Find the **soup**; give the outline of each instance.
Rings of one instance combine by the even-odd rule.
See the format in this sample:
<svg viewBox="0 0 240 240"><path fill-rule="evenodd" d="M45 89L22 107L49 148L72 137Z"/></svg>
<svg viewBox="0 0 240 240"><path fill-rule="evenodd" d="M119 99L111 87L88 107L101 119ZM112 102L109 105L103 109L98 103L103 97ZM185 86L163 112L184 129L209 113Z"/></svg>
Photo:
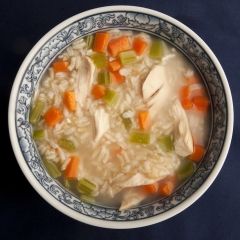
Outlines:
<svg viewBox="0 0 240 240"><path fill-rule="evenodd" d="M209 134L210 101L205 88L196 70L179 51L164 41L144 33L120 30L111 30L98 33L76 40L61 53L56 58L46 71L35 94L29 118L33 131L33 136L42 159L44 166L50 175L83 201L101 205L115 207L123 210L157 199L170 196L178 187L191 176L204 156Z"/></svg>

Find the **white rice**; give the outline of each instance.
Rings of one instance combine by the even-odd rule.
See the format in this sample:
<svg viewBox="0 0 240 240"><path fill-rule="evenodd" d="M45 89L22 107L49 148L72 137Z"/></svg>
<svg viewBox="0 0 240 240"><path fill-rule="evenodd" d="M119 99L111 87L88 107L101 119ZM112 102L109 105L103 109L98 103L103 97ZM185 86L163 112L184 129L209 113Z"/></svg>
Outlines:
<svg viewBox="0 0 240 240"><path fill-rule="evenodd" d="M118 102L113 106L105 106L102 100L95 101L89 92L83 107L78 104L75 112L70 112L65 108L63 108L62 98L64 92L68 90L78 91L77 76L77 71L81 71L80 66L82 55L92 55L92 50L86 50L86 45L83 39L78 39L62 53L60 57L65 59L70 62L68 67L69 73L59 73L55 74L51 66L42 81L36 98L46 102L46 109L50 106L58 107L63 109L63 120L52 129L46 128L46 140L37 142L39 153L51 161L61 163L61 169L64 170L69 162L69 153L63 149L60 149L56 142L61 136L73 141L76 146L76 150L73 154L80 155L81 165L79 172L79 178L83 176L87 176L92 179L95 179L98 184L98 190L102 193L111 190L115 181L127 174L141 173L153 179L160 179L174 172L178 167L181 159L173 153L165 153L156 143L156 136L161 135L171 135L173 131L173 123L169 121L164 123L160 121L153 124L151 130L153 135L150 146L141 146L128 143L129 134L124 127L120 116L126 111L129 111L128 117L135 119L135 114L136 110L144 109L147 106L138 90L141 88L141 80L145 78L151 68L158 62L147 57L139 57L137 63L124 67L120 70L120 74L126 77L126 82L123 84L114 88L118 95ZM104 106L109 115L110 128L97 143L94 140L94 131L93 118L95 111L100 106ZM203 133L206 126L206 118L199 122L199 126L194 125L194 117L189 113L190 122L197 129L201 129ZM114 142L123 149L122 154L118 154L114 158L111 154L111 146ZM183 65L179 64L178 69L180 75L175 76L176 79L185 72L186 77L192 74L191 70ZM110 32L114 38L123 34L127 36L133 35L131 31L127 31L111 30ZM142 32L141 36L150 41L150 37ZM200 137L200 142L206 141L206 134ZM133 128L137 128L137 121L133 120ZM38 127L44 127L43 122L40 122ZM171 54L176 52L169 50Z"/></svg>

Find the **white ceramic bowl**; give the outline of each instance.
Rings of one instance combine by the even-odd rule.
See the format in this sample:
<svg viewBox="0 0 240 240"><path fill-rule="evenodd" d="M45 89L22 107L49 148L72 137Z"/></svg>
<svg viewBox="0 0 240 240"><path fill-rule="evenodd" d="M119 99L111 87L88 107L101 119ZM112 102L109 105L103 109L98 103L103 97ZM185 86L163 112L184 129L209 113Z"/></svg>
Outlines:
<svg viewBox="0 0 240 240"><path fill-rule="evenodd" d="M9 131L14 152L20 166L27 179L38 193L50 204L63 213L75 219L92 225L109 228L136 228L160 222L179 213L188 207L204 193L212 183L218 174L225 160L231 141L233 125L233 107L231 94L227 80L222 67L213 53L201 38L180 22L162 13L144 8L132 6L109 6L84 12L74 16L59 24L45 35L32 49L22 64L18 72L12 89L9 106ZM29 108L34 91L41 76L56 55L69 45L74 39L96 31L110 28L117 28L137 30L161 37L183 52L199 71L210 94L212 106L212 126L211 135L205 157L194 175L179 189L171 196L153 203L120 212L116 209L87 204L79 200L48 175L42 165L40 157L31 136L31 127L28 121Z"/></svg>

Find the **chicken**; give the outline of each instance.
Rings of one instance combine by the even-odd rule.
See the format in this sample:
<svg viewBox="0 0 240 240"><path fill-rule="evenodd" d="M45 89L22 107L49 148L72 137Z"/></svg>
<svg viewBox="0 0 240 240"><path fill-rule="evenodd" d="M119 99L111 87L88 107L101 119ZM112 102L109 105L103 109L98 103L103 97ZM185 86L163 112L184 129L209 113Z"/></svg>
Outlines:
<svg viewBox="0 0 240 240"><path fill-rule="evenodd" d="M120 172L119 177L118 177L113 181L109 189L110 196L113 197L122 190L129 187L136 187L144 185L152 184L156 182L161 180L172 173L167 170L165 171L159 172L158 176L150 177L145 174L140 172L129 174L121 174ZM149 173L150 175L151 169L148 170L150 171ZM171 160L169 157L169 161L171 161Z"/></svg>
<svg viewBox="0 0 240 240"><path fill-rule="evenodd" d="M131 176L123 175L122 177L118 178L116 182L113 182L113 186L112 191L113 195L117 194L120 191L125 188L130 187L134 187L144 185L151 184L155 182L160 179L153 178L153 179L147 177L143 174L138 172L139 173L132 174Z"/></svg>
<svg viewBox="0 0 240 240"><path fill-rule="evenodd" d="M170 102L166 100L170 98L171 94L169 86L167 82L166 72L164 66L160 65L157 65L153 67L153 68L149 73L146 79L143 84L142 88L143 98L149 108L150 113L152 121L153 121L157 120L157 116L160 116L159 112L164 111L169 108L168 107L168 106Z"/></svg>
<svg viewBox="0 0 240 240"><path fill-rule="evenodd" d="M97 108L94 114L95 130L96 130L95 139L96 142L99 141L104 134L106 132L107 132L110 126L109 121L109 116L106 112L103 107Z"/></svg>
<svg viewBox="0 0 240 240"><path fill-rule="evenodd" d="M119 210L122 211L133 207L136 206L147 197L147 194L139 189L129 189L124 195L121 205Z"/></svg>
<svg viewBox="0 0 240 240"><path fill-rule="evenodd" d="M83 107L85 103L85 100L90 91L90 89L94 80L95 65L93 64L92 60L88 57L81 57L80 64L79 68L78 69L76 83L77 81L77 90L76 94L77 96L77 100L81 107Z"/></svg>
<svg viewBox="0 0 240 240"><path fill-rule="evenodd" d="M185 157L189 155L193 152L193 141L191 133L187 116L180 102L176 99L171 108L170 113L175 121L174 136L174 140L175 152L180 156Z"/></svg>
<svg viewBox="0 0 240 240"><path fill-rule="evenodd" d="M165 80L165 71L164 67L160 65L155 65L157 66L154 66L147 76L143 84L142 89L143 98L145 101L149 99L151 97L162 87L163 87Z"/></svg>

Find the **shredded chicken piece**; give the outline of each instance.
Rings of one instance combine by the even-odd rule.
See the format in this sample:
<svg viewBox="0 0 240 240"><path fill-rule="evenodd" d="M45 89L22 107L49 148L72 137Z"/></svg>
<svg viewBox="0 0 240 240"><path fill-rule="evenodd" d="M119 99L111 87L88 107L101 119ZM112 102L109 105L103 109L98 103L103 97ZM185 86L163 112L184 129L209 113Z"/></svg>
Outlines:
<svg viewBox="0 0 240 240"><path fill-rule="evenodd" d="M157 65L153 67L153 68L149 73L146 79L143 84L142 90L143 94L143 98L147 103L151 115L151 119L154 120L161 111L164 111L164 109L167 109L170 102L170 95L171 97L170 91L169 84L168 86L167 79L165 69L165 67L161 65Z"/></svg>
<svg viewBox="0 0 240 240"><path fill-rule="evenodd" d="M103 107L97 108L94 114L95 129L96 131L95 140L96 142L100 140L100 139L104 134L104 133L108 131L110 127L109 120L109 116L106 112Z"/></svg>
<svg viewBox="0 0 240 240"><path fill-rule="evenodd" d="M147 197L146 193L142 191L139 189L129 189L124 195L121 205L119 210L122 211L136 206Z"/></svg>
<svg viewBox="0 0 240 240"><path fill-rule="evenodd" d="M150 184L156 181L156 179L151 179L147 177L140 173L136 173L136 174L132 176L125 181L121 181L118 186L122 188L130 187L135 186L139 186L143 185Z"/></svg>
<svg viewBox="0 0 240 240"><path fill-rule="evenodd" d="M177 154L183 157L185 157L189 155L193 152L193 141L189 125L187 116L179 101L179 100L176 99L171 109L171 113L170 113L175 120L176 125L174 131L174 142L175 150Z"/></svg>
<svg viewBox="0 0 240 240"><path fill-rule="evenodd" d="M153 96L163 85L165 80L165 72L164 67L160 65L155 65L148 74L144 82L142 87L143 99L146 100Z"/></svg>
<svg viewBox="0 0 240 240"><path fill-rule="evenodd" d="M94 80L95 65L93 64L92 60L88 57L81 57L80 64L80 65L77 72L77 89L76 93L77 97L77 101L78 101L81 107L85 104L85 100L90 91L90 89Z"/></svg>
<svg viewBox="0 0 240 240"><path fill-rule="evenodd" d="M123 189L129 187L134 187L151 184L162 179L168 175L170 174L168 173L164 174L164 175L151 178L143 174L138 172L130 176L123 175L122 177L117 178L117 180L113 182L111 189L111 191L112 197L122 190Z"/></svg>

